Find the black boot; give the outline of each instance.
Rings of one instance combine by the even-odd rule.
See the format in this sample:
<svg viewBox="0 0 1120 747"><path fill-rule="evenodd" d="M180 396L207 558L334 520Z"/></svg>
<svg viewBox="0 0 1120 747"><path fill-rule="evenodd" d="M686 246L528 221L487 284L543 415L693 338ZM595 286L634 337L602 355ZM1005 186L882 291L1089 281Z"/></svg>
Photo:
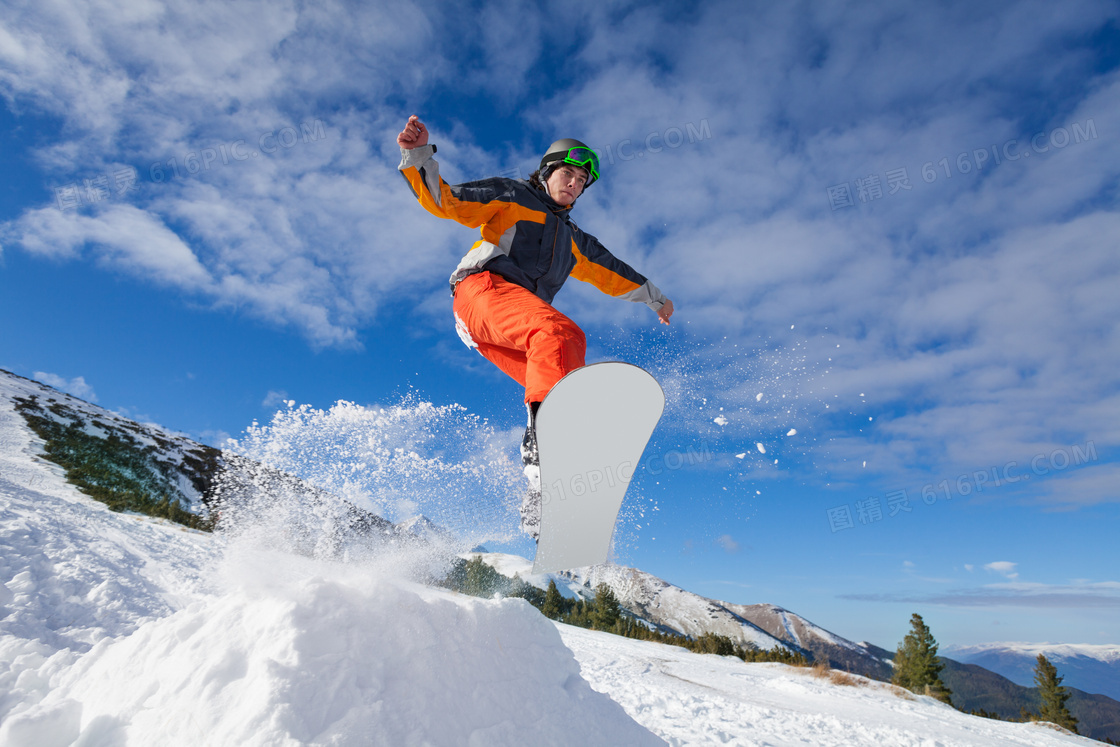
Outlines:
<svg viewBox="0 0 1120 747"><path fill-rule="evenodd" d="M529 403L527 407L528 413L528 423L520 449L523 465L523 470L529 482L529 488L525 496L520 510L522 530L531 536L534 540L538 539L541 514L541 490L539 457L535 429L535 416L540 403Z"/></svg>

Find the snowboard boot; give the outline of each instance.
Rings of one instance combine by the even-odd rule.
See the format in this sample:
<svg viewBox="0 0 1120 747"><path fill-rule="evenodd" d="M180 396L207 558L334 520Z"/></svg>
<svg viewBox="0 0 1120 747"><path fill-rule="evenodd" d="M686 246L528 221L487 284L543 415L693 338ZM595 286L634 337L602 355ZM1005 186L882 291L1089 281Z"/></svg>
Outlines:
<svg viewBox="0 0 1120 747"><path fill-rule="evenodd" d="M528 423L520 449L524 473L529 483L529 488L524 497L520 512L522 530L536 541L539 537L539 533L542 505L539 454L536 441L535 424L536 411L540 403L527 403Z"/></svg>

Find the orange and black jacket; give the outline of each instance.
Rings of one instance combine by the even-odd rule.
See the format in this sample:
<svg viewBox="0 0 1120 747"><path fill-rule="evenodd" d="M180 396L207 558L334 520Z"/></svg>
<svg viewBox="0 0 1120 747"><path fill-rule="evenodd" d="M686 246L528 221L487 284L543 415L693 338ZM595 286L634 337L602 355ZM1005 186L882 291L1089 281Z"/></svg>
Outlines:
<svg viewBox="0 0 1120 747"><path fill-rule="evenodd" d="M460 263L451 277L452 289L461 280L474 272L489 271L529 290L549 304L569 276L591 283L608 295L646 304L656 312L668 301L660 290L634 269L614 256L593 236L580 230L569 217L569 208L560 206L544 191L533 187L525 180L497 177L450 186L440 178L435 145L427 145L409 150L402 149L402 161L399 168L422 206L435 216L451 219L472 228L481 228L481 238Z"/></svg>

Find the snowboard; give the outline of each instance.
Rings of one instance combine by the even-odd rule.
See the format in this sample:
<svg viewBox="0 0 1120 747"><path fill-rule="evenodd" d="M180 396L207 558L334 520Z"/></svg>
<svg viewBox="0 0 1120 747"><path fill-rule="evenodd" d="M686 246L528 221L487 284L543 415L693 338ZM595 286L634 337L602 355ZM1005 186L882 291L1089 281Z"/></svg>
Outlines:
<svg viewBox="0 0 1120 747"><path fill-rule="evenodd" d="M576 369L558 382L542 402L536 417L536 434L540 464L542 509L539 538L533 573L545 573L599 564L607 560L616 519L631 478L640 465L641 456L664 409L665 396L658 382L642 368L622 362L603 362Z"/></svg>

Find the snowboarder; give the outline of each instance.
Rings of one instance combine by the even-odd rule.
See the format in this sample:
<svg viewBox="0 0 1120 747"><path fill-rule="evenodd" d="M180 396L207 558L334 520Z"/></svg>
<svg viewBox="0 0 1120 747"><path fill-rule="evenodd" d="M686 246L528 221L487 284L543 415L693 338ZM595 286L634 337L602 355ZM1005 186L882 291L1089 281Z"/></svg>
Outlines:
<svg viewBox="0 0 1120 747"><path fill-rule="evenodd" d="M523 463L531 488L521 509L523 529L535 537L539 526L540 504L539 466L534 429L535 411L554 384L571 371L584 366L586 336L576 324L550 304L569 276L591 283L608 295L647 304L665 325L670 323L674 305L657 287L624 262L612 255L595 237L580 230L570 218L570 210L584 190L600 178L597 153L576 139L554 141L542 158L538 169L526 180L497 177L451 186L442 180L426 126L414 114L396 139L403 155L399 168L422 206L436 217L452 219L469 227L481 227L481 236L450 276L455 327L464 344L475 349L524 387L528 422L521 449Z"/></svg>

